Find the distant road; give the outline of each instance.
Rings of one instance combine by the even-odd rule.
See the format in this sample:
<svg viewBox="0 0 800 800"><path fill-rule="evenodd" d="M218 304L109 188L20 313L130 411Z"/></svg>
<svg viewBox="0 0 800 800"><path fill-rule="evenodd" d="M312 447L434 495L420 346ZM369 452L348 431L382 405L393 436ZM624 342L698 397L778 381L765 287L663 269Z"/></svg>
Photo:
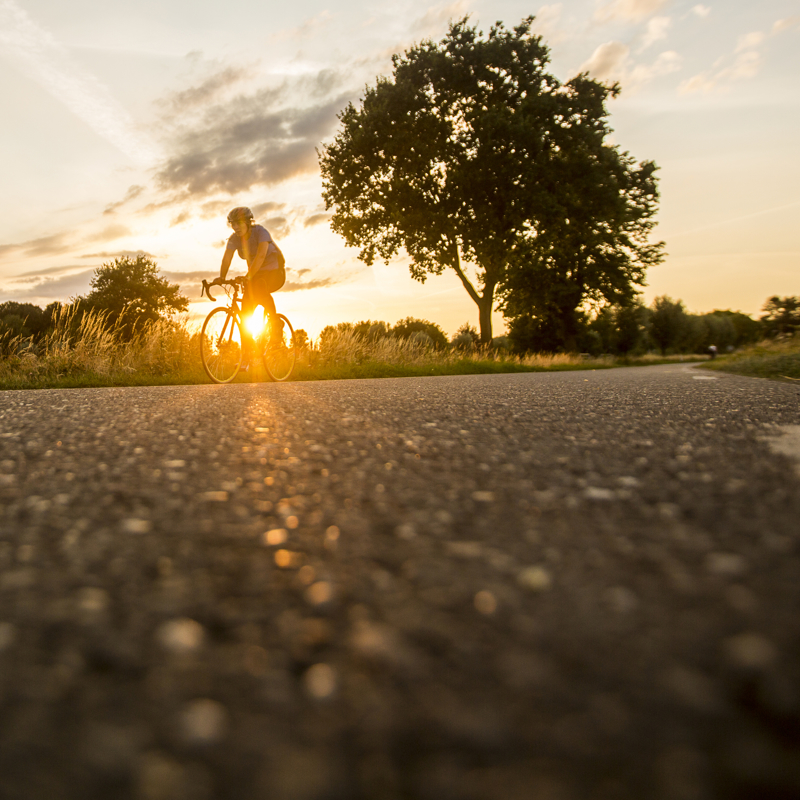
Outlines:
<svg viewBox="0 0 800 800"><path fill-rule="evenodd" d="M0 392L0 799L191 798L326 800L336 798L522 799L787 797L800 795L800 614L800 388L677 365L607 371L277 384Z"/></svg>

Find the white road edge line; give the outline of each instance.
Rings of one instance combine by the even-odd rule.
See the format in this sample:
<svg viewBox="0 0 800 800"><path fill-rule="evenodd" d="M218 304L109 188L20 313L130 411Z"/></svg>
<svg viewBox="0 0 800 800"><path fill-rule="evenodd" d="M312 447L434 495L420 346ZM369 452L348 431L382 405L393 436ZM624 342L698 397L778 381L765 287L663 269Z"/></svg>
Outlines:
<svg viewBox="0 0 800 800"><path fill-rule="evenodd" d="M763 439L773 453L780 454L789 457L795 461L795 472L800 478L800 425L776 425L778 436L767 436Z"/></svg>

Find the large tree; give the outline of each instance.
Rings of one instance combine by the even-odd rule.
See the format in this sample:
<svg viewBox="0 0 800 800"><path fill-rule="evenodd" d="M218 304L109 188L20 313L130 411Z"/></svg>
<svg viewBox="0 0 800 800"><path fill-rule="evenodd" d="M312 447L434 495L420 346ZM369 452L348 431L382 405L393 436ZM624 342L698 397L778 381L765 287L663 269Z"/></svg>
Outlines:
<svg viewBox="0 0 800 800"><path fill-rule="evenodd" d="M387 260L404 248L411 258L411 275L419 281L452 268L478 307L482 342L491 341L491 315L499 290L512 317L527 309L550 306L577 308L587 295L611 287L615 302L633 294L622 284L642 281L644 266L658 259L658 246L650 249L631 240L643 233L641 218L652 216L656 202L653 164L635 165L630 158L602 141L608 132L604 99L618 91L580 75L563 85L546 70L550 54L540 37L531 33L532 16L510 31L498 22L485 37L464 20L454 23L441 43L425 42L393 58L393 75L367 88L359 108L351 104L340 114L341 130L320 155L325 205L334 210L332 226L368 265L378 256ZM580 258L596 259L599 252L605 257L591 267L601 275L588 282L578 275ZM477 281L469 279L470 266L476 270ZM582 201L588 189L593 201ZM565 284L563 272L573 275Z"/></svg>
<svg viewBox="0 0 800 800"><path fill-rule="evenodd" d="M110 322L119 324L124 335L130 336L146 322L167 318L188 308L188 299L181 294L179 285L171 283L159 274L156 262L149 256L139 253L135 257L127 256L120 257L97 268L91 281L92 291L79 300L83 305L106 312Z"/></svg>

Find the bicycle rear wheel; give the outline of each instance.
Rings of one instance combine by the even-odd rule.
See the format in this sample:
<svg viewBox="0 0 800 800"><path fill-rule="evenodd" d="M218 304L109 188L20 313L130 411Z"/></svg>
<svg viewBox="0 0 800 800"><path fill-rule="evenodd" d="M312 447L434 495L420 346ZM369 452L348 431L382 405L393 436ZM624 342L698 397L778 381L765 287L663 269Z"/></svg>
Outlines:
<svg viewBox="0 0 800 800"><path fill-rule="evenodd" d="M202 363L206 373L213 382L222 384L232 381L238 373L243 359L241 327L237 318L230 308L218 307L210 312L203 323L200 342Z"/></svg>
<svg viewBox="0 0 800 800"><path fill-rule="evenodd" d="M293 328L287 317L281 314L277 314L277 325L271 320L265 325L261 350L264 367L271 379L275 381L285 381L291 376L296 360L296 346Z"/></svg>

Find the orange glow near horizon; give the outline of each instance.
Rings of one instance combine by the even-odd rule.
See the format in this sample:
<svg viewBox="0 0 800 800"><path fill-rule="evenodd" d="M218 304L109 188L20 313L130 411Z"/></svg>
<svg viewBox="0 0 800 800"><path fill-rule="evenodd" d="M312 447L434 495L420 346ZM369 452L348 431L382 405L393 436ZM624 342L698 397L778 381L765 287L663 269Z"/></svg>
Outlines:
<svg viewBox="0 0 800 800"><path fill-rule="evenodd" d="M245 326L251 335L255 338L257 338L263 329L265 324L263 310L261 307L257 307L253 314L248 317L244 322Z"/></svg>

